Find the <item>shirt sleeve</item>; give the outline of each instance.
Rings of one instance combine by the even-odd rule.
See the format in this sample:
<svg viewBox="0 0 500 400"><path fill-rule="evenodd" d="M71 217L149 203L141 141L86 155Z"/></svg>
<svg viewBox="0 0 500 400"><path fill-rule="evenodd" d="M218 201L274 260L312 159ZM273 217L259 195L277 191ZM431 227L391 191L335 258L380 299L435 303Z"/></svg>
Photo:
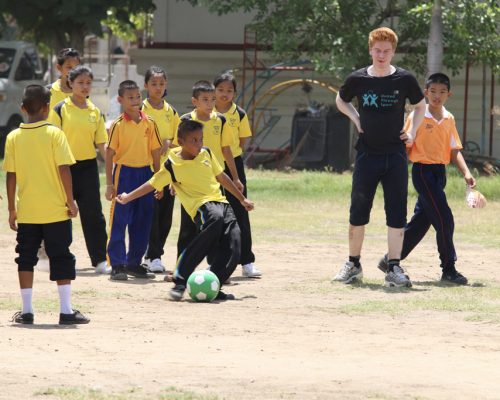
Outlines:
<svg viewBox="0 0 500 400"><path fill-rule="evenodd" d="M350 74L347 78L343 85L340 87L339 91L339 95L342 100L346 102L351 102L352 100L356 95L356 84L357 80L355 78L354 74Z"/></svg>
<svg viewBox="0 0 500 400"><path fill-rule="evenodd" d="M49 113L47 120L47 122L48 122L57 127L60 129L62 129L62 121L60 116L52 109Z"/></svg>
<svg viewBox="0 0 500 400"><path fill-rule="evenodd" d="M70 148L64 132L58 129L54 135L53 144L53 151L55 163L59 166L64 165L70 165L75 164L75 160Z"/></svg>
<svg viewBox="0 0 500 400"><path fill-rule="evenodd" d="M220 116L219 118L220 118L222 123L221 142L221 147L231 146L233 142L233 134L232 129L227 122L225 118L226 117Z"/></svg>
<svg viewBox="0 0 500 400"><path fill-rule="evenodd" d="M161 147L163 143L161 138L157 124L152 119L150 122L152 130L151 143L151 150L155 150L160 148Z"/></svg>
<svg viewBox="0 0 500 400"><path fill-rule="evenodd" d="M119 144L119 126L118 121L114 121L111 126L110 128L110 132L108 142L108 147L113 150L117 151Z"/></svg>
<svg viewBox="0 0 500 400"><path fill-rule="evenodd" d="M102 144L107 142L108 141L108 137L105 125L104 117L101 113L97 124L97 128L95 136L95 144Z"/></svg>
<svg viewBox="0 0 500 400"><path fill-rule="evenodd" d="M419 103L424 97L422 90L419 85L417 79L412 74L408 73L408 98L411 104L413 105Z"/></svg>
<svg viewBox="0 0 500 400"><path fill-rule="evenodd" d="M223 171L223 169L220 164L217 160L213 155L210 155L211 159L212 171L213 169L214 176L216 176L220 175Z"/></svg>
<svg viewBox="0 0 500 400"><path fill-rule="evenodd" d="M172 108L173 109L173 113L171 125L171 130L169 138L172 142L177 137L177 133L178 127L180 123L180 118L178 113L176 110Z"/></svg>
<svg viewBox="0 0 500 400"><path fill-rule="evenodd" d="M165 164L162 164L160 170L154 174L152 178L148 181L157 191L163 190L164 187L172 182L172 179L170 174L166 169L164 165Z"/></svg>
<svg viewBox="0 0 500 400"><path fill-rule="evenodd" d="M456 125L454 117L452 115L451 119L450 128L450 147L451 149L460 150L463 148L458 132L456 128Z"/></svg>
<svg viewBox="0 0 500 400"><path fill-rule="evenodd" d="M15 155L13 143L13 136L15 136L11 134L7 136L7 137L5 145L5 152L3 166L3 170L7 172L16 172L15 165Z"/></svg>
<svg viewBox="0 0 500 400"><path fill-rule="evenodd" d="M245 113L243 117L240 122L239 129L239 136L240 138L251 137L252 133L250 127L248 115Z"/></svg>

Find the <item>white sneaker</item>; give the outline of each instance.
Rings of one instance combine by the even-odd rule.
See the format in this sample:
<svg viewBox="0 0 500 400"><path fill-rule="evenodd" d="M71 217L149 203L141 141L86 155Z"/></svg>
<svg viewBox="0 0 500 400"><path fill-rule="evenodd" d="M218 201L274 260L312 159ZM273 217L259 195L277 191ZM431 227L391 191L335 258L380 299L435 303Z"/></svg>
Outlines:
<svg viewBox="0 0 500 400"><path fill-rule="evenodd" d="M261 271L256 268L253 263L249 263L242 266L242 276L247 277L259 277L262 275Z"/></svg>
<svg viewBox="0 0 500 400"><path fill-rule="evenodd" d="M162 265L161 260L162 259L157 258L152 260L151 260L147 266L146 264L146 268L151 272L157 273L166 271L165 270L165 267Z"/></svg>
<svg viewBox="0 0 500 400"><path fill-rule="evenodd" d="M394 265L393 271L388 271L385 277L385 285L391 287L413 287L408 275L404 273L406 272L398 265Z"/></svg>
<svg viewBox="0 0 500 400"><path fill-rule="evenodd" d="M357 280L361 281L363 274L361 266L360 268L355 267L353 262L346 261L344 265L334 278L333 277L332 282L342 282L348 284L352 282Z"/></svg>
<svg viewBox="0 0 500 400"><path fill-rule="evenodd" d="M112 268L108 265L106 261L101 261L103 262L98 263L96 267L95 268L95 273L98 274L110 274Z"/></svg>

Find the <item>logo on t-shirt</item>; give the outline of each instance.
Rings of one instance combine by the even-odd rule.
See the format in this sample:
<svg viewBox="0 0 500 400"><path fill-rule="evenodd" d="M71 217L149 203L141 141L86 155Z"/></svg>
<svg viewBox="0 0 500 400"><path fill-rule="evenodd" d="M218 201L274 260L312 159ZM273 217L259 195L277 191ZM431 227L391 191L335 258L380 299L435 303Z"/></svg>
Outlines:
<svg viewBox="0 0 500 400"><path fill-rule="evenodd" d="M201 163L207 167L210 167L210 163L209 160L205 160Z"/></svg>
<svg viewBox="0 0 500 400"><path fill-rule="evenodd" d="M363 107L374 107L378 108L377 100L379 96L371 91L370 91L362 95L363 103Z"/></svg>
<svg viewBox="0 0 500 400"><path fill-rule="evenodd" d="M97 120L96 114L94 113L90 113L88 119L90 123L95 123Z"/></svg>

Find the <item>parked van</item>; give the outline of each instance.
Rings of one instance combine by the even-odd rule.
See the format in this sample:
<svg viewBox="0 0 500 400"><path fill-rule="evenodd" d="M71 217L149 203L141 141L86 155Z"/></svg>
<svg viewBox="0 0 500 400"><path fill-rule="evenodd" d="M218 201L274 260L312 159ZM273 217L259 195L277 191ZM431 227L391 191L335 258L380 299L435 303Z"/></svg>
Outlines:
<svg viewBox="0 0 500 400"><path fill-rule="evenodd" d="M39 56L36 48L33 44L21 41L0 41L0 157L3 157L6 136L12 130L18 127L21 122L25 121L20 105L24 88L28 85L33 84L37 84L44 85L42 68Z"/></svg>

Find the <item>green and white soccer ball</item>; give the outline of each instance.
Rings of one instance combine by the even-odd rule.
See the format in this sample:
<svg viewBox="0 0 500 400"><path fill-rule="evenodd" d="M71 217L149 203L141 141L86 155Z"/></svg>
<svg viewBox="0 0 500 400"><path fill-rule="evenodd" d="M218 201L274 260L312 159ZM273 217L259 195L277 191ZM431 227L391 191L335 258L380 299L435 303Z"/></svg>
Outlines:
<svg viewBox="0 0 500 400"><path fill-rule="evenodd" d="M216 275L212 272L208 270L197 270L192 273L188 279L187 284L187 291L189 295L194 301L201 302L209 302L215 299L218 293L220 288L220 284L219 280Z"/></svg>

